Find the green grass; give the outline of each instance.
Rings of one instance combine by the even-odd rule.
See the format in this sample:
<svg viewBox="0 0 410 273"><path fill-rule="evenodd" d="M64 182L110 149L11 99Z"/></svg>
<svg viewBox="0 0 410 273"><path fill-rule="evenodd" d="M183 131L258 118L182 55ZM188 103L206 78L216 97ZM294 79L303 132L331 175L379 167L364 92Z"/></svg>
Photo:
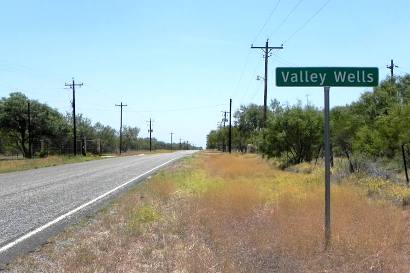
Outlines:
<svg viewBox="0 0 410 273"><path fill-rule="evenodd" d="M147 204L145 204L132 210L128 215L127 223L129 231L133 234L139 234L143 233L147 225L160 219L161 217L160 213L152 206Z"/></svg>

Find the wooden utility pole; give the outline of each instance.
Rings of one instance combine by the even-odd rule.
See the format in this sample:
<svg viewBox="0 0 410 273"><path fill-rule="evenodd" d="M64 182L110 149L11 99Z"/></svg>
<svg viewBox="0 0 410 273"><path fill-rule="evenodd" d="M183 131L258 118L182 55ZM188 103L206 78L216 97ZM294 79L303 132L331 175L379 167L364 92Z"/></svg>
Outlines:
<svg viewBox="0 0 410 273"><path fill-rule="evenodd" d="M223 122L223 144L222 149L223 147L223 152L226 152L226 146L225 142L226 144L225 133L225 125L228 120L227 119L227 114L230 112L226 111L222 111L223 115L224 113Z"/></svg>
<svg viewBox="0 0 410 273"><path fill-rule="evenodd" d="M175 133L172 132L170 133L171 137L171 152L173 149L173 134Z"/></svg>
<svg viewBox="0 0 410 273"><path fill-rule="evenodd" d="M232 115L232 99L230 99L230 103L229 120L229 135L228 150L230 154L232 150L232 121L231 123Z"/></svg>
<svg viewBox="0 0 410 273"><path fill-rule="evenodd" d="M391 65L386 65L386 68L390 70L391 78L392 83L394 79L394 68L398 68L398 66L394 64L394 62L392 58L390 64Z"/></svg>
<svg viewBox="0 0 410 273"><path fill-rule="evenodd" d="M265 66L264 86L264 104L263 123L263 127L266 127L267 115L267 101L268 81L268 59L271 55L271 51L275 49L280 50L278 49L283 49L283 44L279 47L269 47L269 40L268 38L264 47L256 47L252 45L251 46L252 49L260 49L264 52Z"/></svg>
<svg viewBox="0 0 410 273"><path fill-rule="evenodd" d="M409 184L409 177L407 168L406 155L405 146L403 143L401 146L402 150L402 154L404 165L406 180L407 184Z"/></svg>
<svg viewBox="0 0 410 273"><path fill-rule="evenodd" d="M121 112L120 117L120 141L119 150L120 156L122 152L122 129L123 113L123 107L125 107L128 105L124 105L121 101L120 105L115 104L117 105L114 106L120 107L121 110L119 111Z"/></svg>
<svg viewBox="0 0 410 273"><path fill-rule="evenodd" d="M76 111L75 92L75 88L76 86L80 87L84 85L82 84L84 83L76 84L73 77L72 82L73 83L66 83L65 86L71 88L72 90L72 97L73 95L72 105L73 113L72 111L73 121L73 145L74 155L77 155L77 141L76 122Z"/></svg>
<svg viewBox="0 0 410 273"><path fill-rule="evenodd" d="M28 125L28 147L28 155L25 155L29 158L32 158L32 136L31 119L31 105L29 99L27 103L27 107Z"/></svg>
<svg viewBox="0 0 410 273"><path fill-rule="evenodd" d="M391 75L390 79L391 83L394 83L394 69L399 67L394 63L393 59L391 59L390 65L386 65L386 68L390 70L390 77ZM399 103L401 102L400 98L399 91L400 90L396 89L396 98Z"/></svg>
<svg viewBox="0 0 410 273"><path fill-rule="evenodd" d="M149 147L150 149L150 153L152 150L152 131L153 133L152 126L152 121L150 117L149 124L149 132L148 130L149 134L149 139L150 143Z"/></svg>

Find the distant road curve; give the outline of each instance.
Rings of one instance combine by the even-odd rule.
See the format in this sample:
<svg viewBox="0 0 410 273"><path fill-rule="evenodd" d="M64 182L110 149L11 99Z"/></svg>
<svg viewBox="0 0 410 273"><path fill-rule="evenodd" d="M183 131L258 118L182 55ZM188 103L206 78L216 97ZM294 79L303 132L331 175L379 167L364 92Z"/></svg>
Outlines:
<svg viewBox="0 0 410 273"><path fill-rule="evenodd" d="M0 174L0 264L4 264L17 255L34 249L71 222L99 207L98 205L124 190L129 186L171 163L186 156L192 155L195 151L180 151L178 152L151 155L120 157L58 166L4 174Z"/></svg>

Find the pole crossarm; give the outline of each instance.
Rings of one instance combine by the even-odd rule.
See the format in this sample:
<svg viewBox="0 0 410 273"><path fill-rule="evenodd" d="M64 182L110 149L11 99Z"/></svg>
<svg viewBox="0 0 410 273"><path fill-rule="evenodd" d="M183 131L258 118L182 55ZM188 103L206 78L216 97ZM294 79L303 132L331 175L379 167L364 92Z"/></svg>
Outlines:
<svg viewBox="0 0 410 273"><path fill-rule="evenodd" d="M263 119L263 127L266 127L267 117L267 102L268 82L268 60L271 55L271 51L274 50L278 50L283 49L283 44L280 46L269 46L269 40L268 38L264 47L256 46L251 45L251 49L260 49L262 50L264 54L265 64L264 63L265 69L265 74L263 79L264 81L264 100Z"/></svg>
<svg viewBox="0 0 410 273"><path fill-rule="evenodd" d="M75 87L79 87L83 86L83 83L77 83L76 85L74 78L73 78L71 83L65 83L65 86L70 88L71 90L72 88L72 93L73 99L71 104L72 104L73 111L72 116L73 114L73 151L74 155L77 155L77 142L76 123L76 112Z"/></svg>
<svg viewBox="0 0 410 273"><path fill-rule="evenodd" d="M251 44L251 48L254 49L262 49L264 51L267 49L271 50L276 49L283 49L283 46L273 47L267 47L269 48L263 47L256 47L252 45Z"/></svg>
<svg viewBox="0 0 410 273"><path fill-rule="evenodd" d="M116 107L120 107L121 111L120 118L120 143L119 152L121 156L122 150L122 128L123 112L123 107L126 107L127 105L122 103L122 102L118 105L119 104L115 104Z"/></svg>

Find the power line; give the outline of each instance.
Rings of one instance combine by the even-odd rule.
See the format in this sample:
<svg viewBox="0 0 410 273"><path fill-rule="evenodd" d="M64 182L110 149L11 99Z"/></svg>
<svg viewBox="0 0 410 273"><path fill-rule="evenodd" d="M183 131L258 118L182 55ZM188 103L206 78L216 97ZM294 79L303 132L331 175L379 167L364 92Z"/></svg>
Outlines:
<svg viewBox="0 0 410 273"><path fill-rule="evenodd" d="M136 110L128 109L127 112L140 113L145 113L164 112L173 112L182 111L199 110L203 109L204 110L211 108L214 108L219 107L224 105L222 104L216 104L218 105L198 106L188 107L184 108L164 109L140 110ZM87 107L86 109L102 110L111 111L116 111L111 108L106 107L102 105L93 104L93 105Z"/></svg>
<svg viewBox="0 0 410 273"><path fill-rule="evenodd" d="M295 12L298 7L304 0L299 0L293 7L290 11L282 21L275 29L272 33L272 35L278 31L287 21L291 15Z"/></svg>
<svg viewBox="0 0 410 273"><path fill-rule="evenodd" d="M310 17L297 29L286 39L284 43L286 44L288 42L299 32L307 26L322 10L329 4L331 0L328 0Z"/></svg>
<svg viewBox="0 0 410 273"><path fill-rule="evenodd" d="M46 79L52 79L52 77L50 77L50 73L52 75L54 80L58 80L59 81L61 80L65 77L61 74L56 73L56 71L49 71L46 73L39 72L42 70L38 68L32 68L28 66L16 63L13 63L7 60L4 59L0 60L0 61L3 65L3 69L1 70L11 72L16 71L25 72L34 76ZM12 70L7 70L7 68L11 69ZM6 66L4 66L5 63Z"/></svg>
<svg viewBox="0 0 410 273"><path fill-rule="evenodd" d="M399 70L403 73L410 74L410 70L406 70L401 67L397 67L397 70Z"/></svg>
<svg viewBox="0 0 410 273"><path fill-rule="evenodd" d="M143 110L137 111L132 111L135 112L165 112L182 111L195 110L206 109L210 108L219 107L223 105L224 104L219 104L217 105L197 106L196 106L181 108L161 109Z"/></svg>
<svg viewBox="0 0 410 273"><path fill-rule="evenodd" d="M271 55L279 62L285 65L288 65L297 66L297 64L288 60L284 58L279 56L280 55L275 54Z"/></svg>
<svg viewBox="0 0 410 273"><path fill-rule="evenodd" d="M231 97L233 97L237 91L239 87L245 73L245 71L247 67L249 62L250 52L251 52L249 48L248 51L245 61L245 63L240 74L239 78L235 87L232 92Z"/></svg>
<svg viewBox="0 0 410 273"><path fill-rule="evenodd" d="M250 101L252 101L256 96L259 91L260 86L257 86L257 88L255 88L254 92L250 98Z"/></svg>
<svg viewBox="0 0 410 273"><path fill-rule="evenodd" d="M251 88L251 84L254 83L255 79L257 76L257 71L260 64L258 63L256 63L254 69L253 68L253 73L249 74L252 76L249 78L249 82L246 85L243 95L242 95L240 100L238 100L238 103L241 104L244 100L248 94L249 89Z"/></svg>
<svg viewBox="0 0 410 273"><path fill-rule="evenodd" d="M244 74L249 62L250 52L251 52L248 48L247 54L245 59L245 63L241 71L239 78L235 87L232 93L231 92L231 97L233 97L237 91L243 78ZM272 9L264 23L257 34L254 38L252 44L254 43L261 34L270 20L273 15L277 9L281 1L282 0L278 0L276 3L276 4Z"/></svg>
<svg viewBox="0 0 410 273"><path fill-rule="evenodd" d="M257 34L253 40L252 44L253 43L256 42L256 41L263 31L270 20L274 13L277 9L281 1L282 0L278 0L266 19L264 23Z"/></svg>

